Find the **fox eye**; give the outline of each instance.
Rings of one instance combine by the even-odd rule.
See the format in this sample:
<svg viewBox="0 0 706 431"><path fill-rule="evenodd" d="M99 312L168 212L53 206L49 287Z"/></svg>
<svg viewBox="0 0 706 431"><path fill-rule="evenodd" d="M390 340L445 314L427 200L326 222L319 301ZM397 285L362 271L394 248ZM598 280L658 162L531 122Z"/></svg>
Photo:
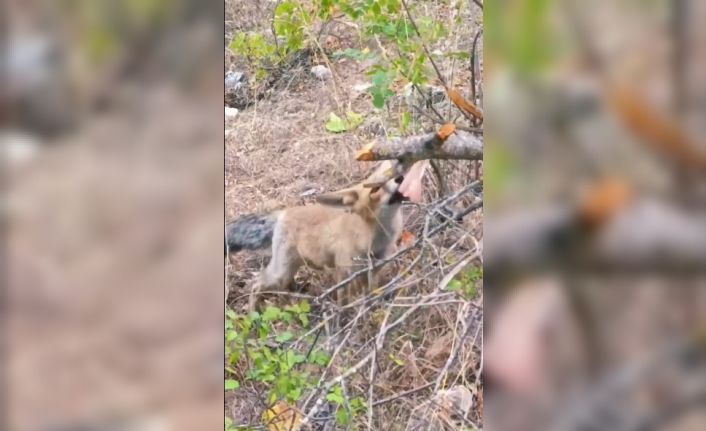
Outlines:
<svg viewBox="0 0 706 431"><path fill-rule="evenodd" d="M375 186L371 188L370 191L371 194L377 193L380 189L382 187L378 186Z"/></svg>

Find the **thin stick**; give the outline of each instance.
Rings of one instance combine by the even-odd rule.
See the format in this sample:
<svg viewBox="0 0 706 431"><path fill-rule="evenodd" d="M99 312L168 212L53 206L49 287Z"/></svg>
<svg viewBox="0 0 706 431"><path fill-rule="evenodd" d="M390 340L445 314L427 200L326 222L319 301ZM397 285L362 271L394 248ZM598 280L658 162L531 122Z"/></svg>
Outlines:
<svg viewBox="0 0 706 431"><path fill-rule="evenodd" d="M373 404L373 408L378 406L395 400L404 397L424 390L434 385L434 382L430 382L426 384L391 396L377 401Z"/></svg>
<svg viewBox="0 0 706 431"><path fill-rule="evenodd" d="M421 38L421 34L410 12L405 0L401 0L402 4L411 23L416 33L420 39L420 43L425 53L429 59L439 79L445 88L449 88L440 70L437 66L432 57L428 49Z"/></svg>
<svg viewBox="0 0 706 431"><path fill-rule="evenodd" d="M477 46L479 37L483 32L482 28L476 31L473 41L472 46L471 57L470 62L471 60L471 87L472 103L477 104L477 93L476 89L477 79L476 73L477 53Z"/></svg>

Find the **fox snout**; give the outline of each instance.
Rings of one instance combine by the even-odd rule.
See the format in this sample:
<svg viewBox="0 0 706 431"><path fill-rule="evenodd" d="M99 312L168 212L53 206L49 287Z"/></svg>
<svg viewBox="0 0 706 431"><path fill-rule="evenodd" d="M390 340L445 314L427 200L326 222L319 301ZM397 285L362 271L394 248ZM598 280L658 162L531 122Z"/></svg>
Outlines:
<svg viewBox="0 0 706 431"><path fill-rule="evenodd" d="M389 195L387 202L388 205L394 205L409 200L405 195L400 192L400 186L404 180L404 176L400 175L393 179L394 184L393 189L388 191Z"/></svg>
<svg viewBox="0 0 706 431"><path fill-rule="evenodd" d="M398 191L395 191L390 198L388 204L392 205L400 203L407 201L410 199Z"/></svg>

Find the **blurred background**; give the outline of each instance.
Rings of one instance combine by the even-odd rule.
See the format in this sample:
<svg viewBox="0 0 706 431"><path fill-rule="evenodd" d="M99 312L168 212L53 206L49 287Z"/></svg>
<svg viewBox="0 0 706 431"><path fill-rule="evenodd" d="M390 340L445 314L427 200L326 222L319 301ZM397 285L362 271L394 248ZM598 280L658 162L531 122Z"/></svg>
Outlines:
<svg viewBox="0 0 706 431"><path fill-rule="evenodd" d="M706 424L706 122L706 3L694 0L650 1L497 0L485 2L485 176L484 283L485 287L484 392L485 428L495 430L705 430Z"/></svg>
<svg viewBox="0 0 706 431"><path fill-rule="evenodd" d="M4 300L2 335L8 363L4 375L2 430L175 430L218 429L223 426L223 268L218 244L223 234L223 2L172 0L10 0L2 2L3 41L0 53L0 139L3 186L0 215L4 232L2 270Z"/></svg>

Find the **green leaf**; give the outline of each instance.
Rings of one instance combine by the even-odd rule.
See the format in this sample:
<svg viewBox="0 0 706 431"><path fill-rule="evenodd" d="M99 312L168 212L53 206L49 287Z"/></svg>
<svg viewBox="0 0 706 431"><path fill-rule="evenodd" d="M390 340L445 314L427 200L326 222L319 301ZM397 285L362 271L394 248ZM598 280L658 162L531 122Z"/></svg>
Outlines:
<svg viewBox="0 0 706 431"><path fill-rule="evenodd" d="M309 320L307 315L305 314L299 314L299 319L304 327L308 327L309 323Z"/></svg>
<svg viewBox="0 0 706 431"><path fill-rule="evenodd" d="M262 316L263 321L268 322L274 321L280 318L282 312L279 308L271 306L268 306Z"/></svg>
<svg viewBox="0 0 706 431"><path fill-rule="evenodd" d="M286 354L286 365L289 370L297 364L304 362L307 358L303 355L299 354L292 350L288 350Z"/></svg>
<svg viewBox="0 0 706 431"><path fill-rule="evenodd" d="M462 283L458 280L454 279L449 282L446 287L446 290L451 291L459 291L462 287Z"/></svg>
<svg viewBox="0 0 706 431"><path fill-rule="evenodd" d="M278 335L277 336L275 340L280 343L283 343L288 341L292 339L294 336L289 330Z"/></svg>
<svg viewBox="0 0 706 431"><path fill-rule="evenodd" d="M368 405L367 404L364 400L364 399L360 397L357 397L352 400L351 401L350 405L351 409L354 413L356 413L367 410Z"/></svg>
<svg viewBox="0 0 706 431"><path fill-rule="evenodd" d="M287 397L292 401L297 401L300 397L302 392L302 388L299 386L292 389L287 393Z"/></svg>
<svg viewBox="0 0 706 431"><path fill-rule="evenodd" d="M310 304L306 301L304 300L299 303L299 308L302 312L307 313L310 311Z"/></svg>
<svg viewBox="0 0 706 431"><path fill-rule="evenodd" d="M225 415L224 426L224 431L232 431L236 428L233 427L233 423L232 419L226 416Z"/></svg>
<svg viewBox="0 0 706 431"><path fill-rule="evenodd" d="M388 0L387 5L387 11L390 13L397 13L400 9L400 4L399 0Z"/></svg>
<svg viewBox="0 0 706 431"><path fill-rule="evenodd" d="M292 319L292 314L293 313L284 311L283 313L282 311L279 318L288 323L291 323Z"/></svg>
<svg viewBox="0 0 706 431"><path fill-rule="evenodd" d="M349 423L350 419L348 414L346 410L342 408L339 408L336 413L336 421L339 425L344 426L345 426Z"/></svg>
<svg viewBox="0 0 706 431"><path fill-rule="evenodd" d="M373 104L375 108L382 109L385 105L385 98L383 94L379 92L374 92L372 93L373 99Z"/></svg>
<svg viewBox="0 0 706 431"><path fill-rule="evenodd" d="M339 133L347 131L346 125L343 119L342 119L332 112L330 115L328 120L325 126L328 131L334 133Z"/></svg>
<svg viewBox="0 0 706 431"><path fill-rule="evenodd" d="M327 400L338 405L342 405L344 402L342 395L334 392L332 392L327 395Z"/></svg>
<svg viewBox="0 0 706 431"><path fill-rule="evenodd" d="M400 121L400 128L403 133L405 133L411 122L411 116L409 112L405 111L402 115Z"/></svg>
<svg viewBox="0 0 706 431"><path fill-rule="evenodd" d="M234 390L239 389L240 385L238 381L233 379L226 379L224 383L224 389L227 390Z"/></svg>
<svg viewBox="0 0 706 431"><path fill-rule="evenodd" d="M387 74L384 71L380 70L376 72L371 76L371 81L374 87L385 87L387 86L389 82Z"/></svg>
<svg viewBox="0 0 706 431"><path fill-rule="evenodd" d="M482 268L474 266L470 266L462 272L462 276L468 281L472 283L481 280L483 275Z"/></svg>
<svg viewBox="0 0 706 431"><path fill-rule="evenodd" d="M364 118L362 114L355 113L354 111L347 111L346 114L347 124L347 128L348 130L352 130L363 122L363 118Z"/></svg>
<svg viewBox="0 0 706 431"><path fill-rule="evenodd" d="M323 367L328 365L330 359L330 355L326 352L322 350L315 350L311 353L310 358L311 362Z"/></svg>
<svg viewBox="0 0 706 431"><path fill-rule="evenodd" d="M392 354L389 354L389 358L397 365L400 366L404 366L404 361L396 357Z"/></svg>
<svg viewBox="0 0 706 431"><path fill-rule="evenodd" d="M229 49L236 53L240 54L244 54L246 51L247 43L246 38L246 34L240 31L229 44Z"/></svg>

